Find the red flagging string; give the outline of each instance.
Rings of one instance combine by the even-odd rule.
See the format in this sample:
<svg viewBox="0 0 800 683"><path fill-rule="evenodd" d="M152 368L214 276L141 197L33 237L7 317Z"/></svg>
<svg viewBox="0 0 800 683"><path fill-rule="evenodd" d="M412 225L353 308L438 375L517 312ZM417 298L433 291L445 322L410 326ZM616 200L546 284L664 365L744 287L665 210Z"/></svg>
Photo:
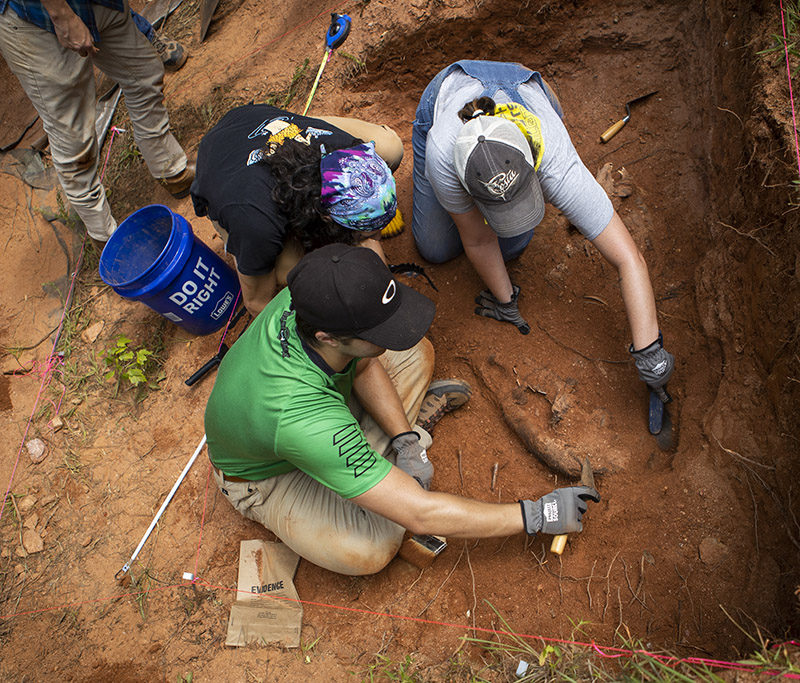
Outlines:
<svg viewBox="0 0 800 683"><path fill-rule="evenodd" d="M127 597L137 597L153 591L161 591L176 588L184 588L198 585L215 590L221 590L233 593L241 593L251 599L275 600L374 616L470 631L566 645L573 645L591 649L601 657L611 659L641 655L657 660L667 665L691 664L795 680L800 680L800 674L784 673L777 671L761 671L758 666L743 663L697 657L677 658L650 652L642 649L632 650L608 646L602 649L594 642L585 642L534 635L427 619L312 601L279 596L259 595L212 583L196 577L194 581L152 588L146 590L119 594L108 597L76 602L48 608L20 612L7 615L0 615L0 619L28 616L75 607L111 601ZM788 641L784 644L798 645L797 641Z"/></svg>
<svg viewBox="0 0 800 683"><path fill-rule="evenodd" d="M241 297L241 288L237 294L237 295L233 305L226 325L224 330L217 350L217 354L219 354L229 329L232 320L236 312L237 305L240 297Z"/></svg>
<svg viewBox="0 0 800 683"><path fill-rule="evenodd" d="M793 97L793 91L789 58L788 39L786 31L784 9L782 0L780 0L781 19L787 74L792 115L793 128L798 166L798 173L800 176L800 145L798 142L798 135L795 104Z"/></svg>
<svg viewBox="0 0 800 683"><path fill-rule="evenodd" d="M111 148L113 144L114 139L117 133L123 133L128 132L124 129L113 126L112 125L110 129L112 134L109 143L103 167L100 176L100 182L102 183L110 156Z"/></svg>

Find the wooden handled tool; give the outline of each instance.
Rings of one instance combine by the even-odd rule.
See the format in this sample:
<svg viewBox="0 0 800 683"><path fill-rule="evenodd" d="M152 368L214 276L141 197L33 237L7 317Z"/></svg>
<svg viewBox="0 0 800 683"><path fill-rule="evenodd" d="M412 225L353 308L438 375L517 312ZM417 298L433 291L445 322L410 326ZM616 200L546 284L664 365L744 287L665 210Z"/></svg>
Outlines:
<svg viewBox="0 0 800 683"><path fill-rule="evenodd" d="M582 466L580 482L581 485L593 488L595 487L593 472L589 459L586 457ZM560 555L562 554L566 544L567 538L567 534L561 534L553 537L550 550L554 553Z"/></svg>
<svg viewBox="0 0 800 683"><path fill-rule="evenodd" d="M622 128L630 119L631 115L631 111L630 107L635 103L639 102L659 92L656 90L633 99L626 103L626 116L609 127L606 131L601 134L600 139L601 143L606 143L619 132Z"/></svg>

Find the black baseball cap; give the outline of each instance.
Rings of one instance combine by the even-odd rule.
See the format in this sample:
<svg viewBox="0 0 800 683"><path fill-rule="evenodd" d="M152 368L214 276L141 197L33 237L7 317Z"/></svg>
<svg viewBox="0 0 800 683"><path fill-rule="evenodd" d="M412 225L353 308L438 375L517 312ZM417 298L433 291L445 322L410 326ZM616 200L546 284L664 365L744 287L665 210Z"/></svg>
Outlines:
<svg viewBox="0 0 800 683"><path fill-rule="evenodd" d="M419 342L429 329L435 315L435 303L412 288L396 281L387 267L376 253L367 248L336 243L322 247L305 255L288 274L287 281L295 311L300 318L308 324L328 333L354 336L390 350L406 350Z"/></svg>

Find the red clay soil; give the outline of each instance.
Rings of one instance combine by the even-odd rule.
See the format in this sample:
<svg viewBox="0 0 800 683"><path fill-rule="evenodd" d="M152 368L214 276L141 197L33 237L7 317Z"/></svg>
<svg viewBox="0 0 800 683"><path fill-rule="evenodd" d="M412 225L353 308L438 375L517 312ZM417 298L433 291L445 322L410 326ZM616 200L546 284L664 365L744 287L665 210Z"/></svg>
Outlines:
<svg viewBox="0 0 800 683"><path fill-rule="evenodd" d="M363 678L379 653L397 663L412 654L419 680L467 680L469 666L487 680L510 680L511 659L485 670L478 647L459 647L468 627L502 627L492 607L519 633L619 645L627 638L682 656L744 657L753 647L740 630L764 629L778 639L798 632L798 421L798 280L797 175L785 64L756 52L772 46L781 24L776 3L729 1L539 3L461 0L368 1L342 4L221 0L205 42L198 42L199 3L186 0L164 29L192 50L185 68L167 76L166 94L174 128L189 152L228 108L251 100L284 103L291 86L296 92L288 107L301 111L320 60L330 11L346 11L354 18L351 36L326 69L310 113L343 114L389 124L402 136L407 156L397 175L401 211L411 216L411 125L421 90L440 69L460 57L517 61L539 70L558 92L573 141L591 172L598 173L650 266L665 343L677 360L670 409L680 437L676 448L664 451L647 431L647 396L628 355L629 333L613 268L550 206L529 248L509 269L522 290L521 311L534 327L530 335L471 314L481 283L464 257L440 266L423 263L409 231L384 243L390 261L424 264L439 292L418 277L405 280L438 303L430 336L437 353L436 375L464 377L475 389L469 405L441 421L434 433L435 488L489 501L536 497L573 480L553 472L525 447L533 440L565 458L590 456L602 497L560 558L549 552L549 538L456 541L424 572L397 558L377 576L337 576L301 560L295 584L305 605L302 652L268 646L231 649L223 645L236 582L239 540L272 536L236 513L210 483L204 454L193 468L131 572L137 584L122 586L114 580L202 436L204 407L213 379L186 388L184 380L216 352L221 334L193 338L138 303L124 301L98 279L95 256L87 254L59 346L65 355L35 406L77 245L67 228L45 220L37 209L59 210L54 192L45 197L8 173L0 174L3 231L0 405L3 438L0 480L13 494L0 523L0 680L171 681L192 671L195 681L344 680ZM125 135L114 141L106 183L118 220L140 206L162 202L190 220L198 235L222 253L208 220L194 218L190 200L175 201L153 182ZM156 391L141 392L103 382L102 356L122 333L163 359ZM608 145L599 144L599 134L625 113L625 101L658 89ZM45 441L45 459L35 465L25 450L20 447L35 437ZM200 586L179 586L186 571L200 575ZM125 129L124 106L114 122Z"/></svg>

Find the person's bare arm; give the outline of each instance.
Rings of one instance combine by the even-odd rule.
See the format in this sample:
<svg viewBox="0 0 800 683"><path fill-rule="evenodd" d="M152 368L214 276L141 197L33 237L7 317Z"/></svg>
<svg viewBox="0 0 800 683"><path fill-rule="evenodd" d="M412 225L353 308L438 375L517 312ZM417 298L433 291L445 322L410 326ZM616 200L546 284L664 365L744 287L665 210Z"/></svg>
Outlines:
<svg viewBox="0 0 800 683"><path fill-rule="evenodd" d="M381 258L384 263L388 265L388 262L381 244L380 236L376 237L369 237L361 241L358 245L367 248L375 252Z"/></svg>
<svg viewBox="0 0 800 683"><path fill-rule="evenodd" d="M463 214L450 214L454 221L459 233L467 257L480 277L497 300L504 303L510 301L512 294L512 286L505 265L496 234L485 222L479 209L475 207L470 211Z"/></svg>
<svg viewBox="0 0 800 683"><path fill-rule="evenodd" d="M277 280L275 270L264 276L253 276L245 275L237 271L238 277L242 292L243 301L249 313L254 317L258 315L274 296L277 285Z"/></svg>
<svg viewBox="0 0 800 683"><path fill-rule="evenodd" d="M84 57L97 52L89 29L70 7L65 0L42 0L42 4L52 21L59 44L66 48L76 52Z"/></svg>
<svg viewBox="0 0 800 683"><path fill-rule="evenodd" d="M604 258L616 268L619 274L620 288L631 330L634 349L642 349L658 338L659 330L657 319L655 300L645 260L618 214L614 212L612 219L603 231L593 242Z"/></svg>
<svg viewBox="0 0 800 683"><path fill-rule="evenodd" d="M367 358L359 360L353 384L353 390L362 406L388 436L392 437L412 430L408 421L399 396L395 387L383 366L377 358Z"/></svg>
<svg viewBox="0 0 800 683"><path fill-rule="evenodd" d="M445 493L426 491L410 476L394 466L386 477L368 491L350 500L362 507L391 520L415 534L433 534L456 538L476 538L501 537L523 532L524 526L520 505L516 503L502 504L482 502Z"/></svg>

